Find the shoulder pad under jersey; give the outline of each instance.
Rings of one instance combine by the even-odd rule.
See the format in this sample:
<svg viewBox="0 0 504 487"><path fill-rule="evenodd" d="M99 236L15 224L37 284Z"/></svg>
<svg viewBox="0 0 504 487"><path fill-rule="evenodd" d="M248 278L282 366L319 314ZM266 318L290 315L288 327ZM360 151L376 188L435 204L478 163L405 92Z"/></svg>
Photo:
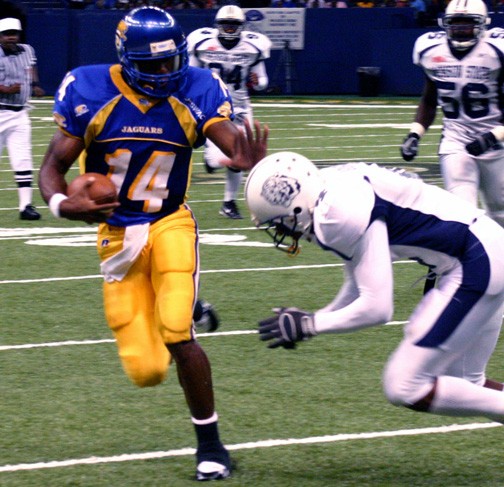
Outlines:
<svg viewBox="0 0 504 487"><path fill-rule="evenodd" d="M195 45L199 44L203 40L216 37L217 33L217 29L207 27L205 28L201 28L194 31L189 34L186 39L188 46L188 52L191 53L194 49Z"/></svg>
<svg viewBox="0 0 504 487"><path fill-rule="evenodd" d="M413 52L413 64L418 65L423 52L444 42L446 42L446 32L442 31L435 31L431 32L428 32L420 36L416 41L414 45Z"/></svg>
<svg viewBox="0 0 504 487"><path fill-rule="evenodd" d="M243 31L241 36L242 40L251 44L255 46L261 53L261 59L266 59L270 57L270 51L272 43L269 38L265 35L257 32L249 31Z"/></svg>
<svg viewBox="0 0 504 487"><path fill-rule="evenodd" d="M488 30L484 38L484 41L488 42L501 51L504 52L504 29L496 27L492 29Z"/></svg>

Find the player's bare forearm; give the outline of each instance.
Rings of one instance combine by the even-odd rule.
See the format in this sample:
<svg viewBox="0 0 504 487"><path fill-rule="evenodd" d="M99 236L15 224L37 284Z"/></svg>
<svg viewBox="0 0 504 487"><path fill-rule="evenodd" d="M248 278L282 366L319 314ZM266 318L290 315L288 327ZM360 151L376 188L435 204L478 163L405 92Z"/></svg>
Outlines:
<svg viewBox="0 0 504 487"><path fill-rule="evenodd" d="M436 116L437 108L437 87L430 79L426 78L426 79L420 102L418 106L416 115L415 122L419 123L427 130L434 121Z"/></svg>
<svg viewBox="0 0 504 487"><path fill-rule="evenodd" d="M72 164L78 157L84 148L84 144L81 140L68 136L59 130L53 137L50 143L41 166L39 176L39 188L43 198L49 204L51 211L55 216L62 217L72 220L78 220L93 223L106 221L112 211L120 205L116 202L103 204L96 203L90 196L88 189L91 183L88 183L71 195L67 195L67 184L65 176Z"/></svg>
<svg viewBox="0 0 504 487"><path fill-rule="evenodd" d="M258 162L266 156L267 150L267 142L269 133L269 129L267 125L262 126L258 121L254 121L254 132L247 120L244 120L245 133L239 130L236 125L229 121L225 121L213 124L208 130L206 135L213 142L229 157L229 161L221 161L222 164L237 170L250 170Z"/></svg>
<svg viewBox="0 0 504 487"><path fill-rule="evenodd" d="M84 145L82 141L68 137L60 131L57 131L51 141L44 157L40 170L38 183L41 194L44 200L48 202L55 193L66 193L67 184L65 180L65 175L84 148Z"/></svg>
<svg viewBox="0 0 504 487"><path fill-rule="evenodd" d="M434 121L436 116L437 106L436 104L433 105L426 103L421 102L418 108L417 113L414 121L420 124L424 127L425 131L431 126Z"/></svg>
<svg viewBox="0 0 504 487"><path fill-rule="evenodd" d="M267 125L261 126L258 121L254 121L254 132L251 127L248 120L244 120L245 133L239 132L234 141L234 148L231 160L229 162L229 167L240 170L250 170L261 160L266 156L267 150L267 141L269 133L269 129Z"/></svg>
<svg viewBox="0 0 504 487"><path fill-rule="evenodd" d="M245 164L249 170L250 169L267 155L267 145L269 133L269 127L266 125L262 126L258 121L254 121L254 132L247 120L245 120L245 137L240 137L235 143L235 148L234 157L232 162L233 168L238 164Z"/></svg>

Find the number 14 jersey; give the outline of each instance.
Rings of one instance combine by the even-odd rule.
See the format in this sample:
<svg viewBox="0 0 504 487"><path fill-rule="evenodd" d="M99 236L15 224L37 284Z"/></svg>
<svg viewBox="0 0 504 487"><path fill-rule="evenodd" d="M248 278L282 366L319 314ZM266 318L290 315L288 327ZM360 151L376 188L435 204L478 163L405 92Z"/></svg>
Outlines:
<svg viewBox="0 0 504 487"><path fill-rule="evenodd" d="M176 211L185 201L190 182L193 149L204 145L206 129L209 125L234 118L229 93L224 83L211 71L189 66L186 84L176 93L166 98L150 98L134 91L122 78L120 65L95 65L80 67L68 73L62 82L55 96L54 119L59 126L68 136L84 140L85 149L80 158L81 172L98 172L109 176L117 188L121 205L106 222L111 225L121 227L152 222Z"/></svg>

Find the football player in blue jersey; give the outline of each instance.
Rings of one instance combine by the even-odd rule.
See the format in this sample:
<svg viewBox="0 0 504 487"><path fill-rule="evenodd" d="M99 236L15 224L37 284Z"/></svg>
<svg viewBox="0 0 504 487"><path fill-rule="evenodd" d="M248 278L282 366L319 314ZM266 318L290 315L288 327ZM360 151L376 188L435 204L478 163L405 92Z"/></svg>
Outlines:
<svg viewBox="0 0 504 487"><path fill-rule="evenodd" d="M175 360L179 380L185 394L197 435L196 476L198 480L224 479L230 475L231 467L229 455L219 436L209 360L196 339L192 322L199 281L198 227L193 214L186 201L192 167L192 152L209 138L230 157L230 167L240 170L251 169L266 153L268 129L255 122L255 134L249 124L244 134L234 125L231 100L225 84L209 70L189 67L186 41L180 26L168 13L156 7L141 7L130 12L119 22L116 33L116 45L120 64L78 67L65 76L55 96L54 118L59 127L46 152L39 175L39 187L53 214L58 217L99 223L97 244L104 281L103 288L105 313L109 327L113 331L124 370L131 380L140 387L155 386L165 379L171 359ZM68 197L65 175L77 157L82 171L104 173L114 182L118 193L118 203L97 204L88 197L87 186Z"/></svg>
<svg viewBox="0 0 504 487"><path fill-rule="evenodd" d="M383 376L384 392L391 403L418 411L451 416L482 416L504 423L504 401L503 384L486 378L485 369L499 337L504 307L504 229L472 204L440 188L425 184L421 180L373 165L349 164L320 170L300 154L285 152L270 155L252 169L245 185L245 197L255 224L267 227L280 248L296 253L299 238L306 238L343 259L345 279L340 291L331 303L314 313L291 307L274 309L275 315L259 324L260 340L268 341L270 349L281 346L291 348L297 343L323 333L345 333L385 323L391 319L393 311L393 259L413 260L434 269L438 276L438 285L422 297L406 326L403 340L389 360ZM284 242L292 239L292 245L284 248Z"/></svg>

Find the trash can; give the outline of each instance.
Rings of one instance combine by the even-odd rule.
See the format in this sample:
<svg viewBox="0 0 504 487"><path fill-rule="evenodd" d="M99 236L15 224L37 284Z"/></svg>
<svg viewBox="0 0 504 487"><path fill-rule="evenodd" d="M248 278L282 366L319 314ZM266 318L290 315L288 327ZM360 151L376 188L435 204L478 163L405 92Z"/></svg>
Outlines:
<svg viewBox="0 0 504 487"><path fill-rule="evenodd" d="M381 68L377 67L358 67L357 71L359 79L359 95L363 97L375 97L379 95L379 89Z"/></svg>

